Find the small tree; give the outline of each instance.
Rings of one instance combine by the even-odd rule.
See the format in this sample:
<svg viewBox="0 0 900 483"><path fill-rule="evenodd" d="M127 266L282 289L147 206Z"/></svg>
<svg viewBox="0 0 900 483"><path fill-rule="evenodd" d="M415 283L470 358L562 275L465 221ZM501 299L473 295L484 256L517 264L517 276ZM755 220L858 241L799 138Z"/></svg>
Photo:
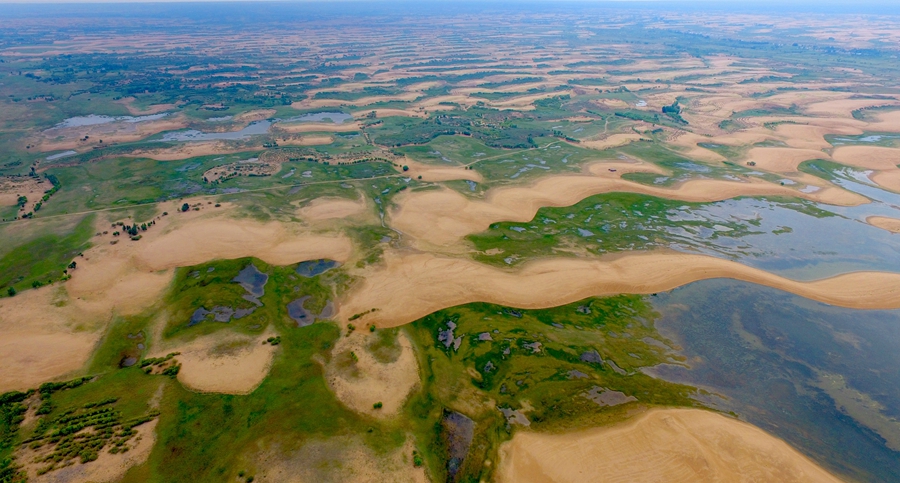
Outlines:
<svg viewBox="0 0 900 483"><path fill-rule="evenodd" d="M10 297L15 296L17 292L16 292L15 288L11 286L11 287L8 288L7 292Z"/></svg>

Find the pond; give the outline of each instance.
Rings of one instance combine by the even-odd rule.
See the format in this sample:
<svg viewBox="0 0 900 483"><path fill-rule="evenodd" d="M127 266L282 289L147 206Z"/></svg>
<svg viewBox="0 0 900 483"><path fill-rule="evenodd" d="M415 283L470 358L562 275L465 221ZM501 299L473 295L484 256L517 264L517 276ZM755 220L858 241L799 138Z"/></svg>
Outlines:
<svg viewBox="0 0 900 483"><path fill-rule="evenodd" d="M271 120L253 121L246 127L238 131L228 132L216 132L206 133L195 129L164 133L161 141L170 142L211 141L212 140L240 140L251 136L267 134L272 123Z"/></svg>
<svg viewBox="0 0 900 483"><path fill-rule="evenodd" d="M310 113L281 120L281 122L318 122L329 121L335 124L340 124L353 119L353 115L341 112L320 112L318 113Z"/></svg>
<svg viewBox="0 0 900 483"><path fill-rule="evenodd" d="M334 260L324 259L305 261L299 263L295 272L304 277L309 278L314 277L341 265Z"/></svg>
<svg viewBox="0 0 900 483"><path fill-rule="evenodd" d="M96 115L78 116L69 118L54 126L52 129L61 129L75 127L81 127L105 124L116 122L135 123L146 122L161 119L169 115L168 113L161 113L157 114L142 116L118 116Z"/></svg>

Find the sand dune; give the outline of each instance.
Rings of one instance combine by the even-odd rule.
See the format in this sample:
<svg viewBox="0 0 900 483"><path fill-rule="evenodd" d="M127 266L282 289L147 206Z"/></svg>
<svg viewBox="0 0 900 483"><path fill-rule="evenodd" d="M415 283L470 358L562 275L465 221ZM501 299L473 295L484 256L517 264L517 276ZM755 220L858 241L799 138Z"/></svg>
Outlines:
<svg viewBox="0 0 900 483"><path fill-rule="evenodd" d="M638 140L645 139L640 135L636 133L619 133L617 134L613 134L601 140L585 140L578 144L578 146L594 149L601 150L622 146Z"/></svg>
<svg viewBox="0 0 900 483"><path fill-rule="evenodd" d="M477 182L482 182L483 178L481 174L474 170L469 170L462 166L449 166L433 165L417 162L409 159L405 159L403 164L409 167L409 171L402 173L412 178L417 178L420 176L423 181L435 182L457 180L469 180Z"/></svg>
<svg viewBox="0 0 900 483"><path fill-rule="evenodd" d="M498 482L535 483L618 482L715 483L760 482L805 483L837 483L841 481L783 441L753 426L716 413L695 409L655 409L639 416L635 420L609 427L556 435L520 431L500 448L500 462L497 478Z"/></svg>
<svg viewBox="0 0 900 483"><path fill-rule="evenodd" d="M716 278L730 278L769 286L815 300L843 307L865 309L885 309L900 308L900 274L880 272L856 272L810 282L795 281L735 262L707 256L657 251L596 259L546 259L527 263L519 270L502 270L465 259L435 256L427 253L386 253L384 265L366 272L365 281L346 296L340 305L339 317L343 319L374 308L379 310L365 316L361 321L385 327L403 325L443 308L479 301L525 308L543 308L562 305L589 297L628 293L648 294L669 290L695 281Z"/></svg>
<svg viewBox="0 0 900 483"><path fill-rule="evenodd" d="M396 359L390 362L379 362L365 347L374 336L368 331L358 330L349 336L340 338L335 344L332 354L332 359L325 368L325 376L329 386L341 402L355 411L375 417L386 417L396 415L414 387L419 384L419 370L412 344L404 333L399 333L397 341L399 349ZM383 406L377 410L372 406L379 401ZM351 351L358 360L352 360L350 356Z"/></svg>
<svg viewBox="0 0 900 483"><path fill-rule="evenodd" d="M227 334L219 333L207 335L183 344L166 344L164 348L157 349L151 357L161 357L171 352L181 352L176 358L182 366L176 378L185 386L195 391L234 394L248 394L261 384L267 375L272 364L277 346L261 343L276 334L269 331L256 337L232 333Z"/></svg>
<svg viewBox="0 0 900 483"><path fill-rule="evenodd" d="M800 176L798 168L801 163L808 160L825 159L831 159L825 152L812 149L803 149L772 147L766 147L764 148L752 148L748 153L746 157L746 161L751 161L756 163L756 168L781 174Z"/></svg>
<svg viewBox="0 0 900 483"><path fill-rule="evenodd" d="M686 201L703 202L718 201L740 196L780 196L799 197L837 205L857 205L867 203L867 198L835 187L823 188L813 193L803 193L788 187L758 180L740 182L706 179L691 180L671 188L645 185L620 179L618 170L615 177L585 176L556 176L546 177L528 187L504 187L491 190L483 201L472 199L448 189L404 193L396 199L398 207L391 212L390 222L393 227L431 245L447 246L470 234L485 230L493 223L501 221L530 221L539 208L550 206L569 206L593 195L612 192L630 192Z"/></svg>
<svg viewBox="0 0 900 483"><path fill-rule="evenodd" d="M334 138L326 135L313 135L309 136L290 137L285 140L283 139L279 141L280 145L295 146L307 146L326 145L334 142Z"/></svg>
<svg viewBox="0 0 900 483"><path fill-rule="evenodd" d="M900 164L900 149L874 146L842 146L837 148L833 152L832 157L836 162L847 165L864 169L881 170L896 170Z"/></svg>
<svg viewBox="0 0 900 483"><path fill-rule="evenodd" d="M64 291L60 292L58 287L47 286L42 288L21 293L15 297L0 299L0 356L0 392L12 390L27 390L51 379L62 376L80 368L87 362L100 336L96 320L109 315L80 303L72 303Z"/></svg>
<svg viewBox="0 0 900 483"><path fill-rule="evenodd" d="M900 132L900 109L881 113L874 115L879 121L869 125L868 129L873 132Z"/></svg>
<svg viewBox="0 0 900 483"><path fill-rule="evenodd" d="M252 148L234 148L221 141L213 142L199 142L185 143L169 148L161 148L149 150L137 150L123 156L130 157L147 158L164 161L180 160L202 156L232 154L245 151L252 150Z"/></svg>
<svg viewBox="0 0 900 483"><path fill-rule="evenodd" d="M331 123L322 123L305 122L301 123L278 123L274 126L279 130L294 133L317 132L351 132L360 130L360 125L355 122L348 122L339 124Z"/></svg>
<svg viewBox="0 0 900 483"><path fill-rule="evenodd" d="M900 219L880 216L871 216L866 218L866 222L873 226L895 233L900 233Z"/></svg>
<svg viewBox="0 0 900 483"><path fill-rule="evenodd" d="M132 255L136 265L150 271L155 271L196 264L215 259L230 259L253 256L275 265L284 265L304 260L324 258L346 261L352 253L352 244L346 237L308 234L289 229L285 224L274 222L264 224L250 220L232 219L224 216L206 219L184 224L142 244L135 244Z"/></svg>

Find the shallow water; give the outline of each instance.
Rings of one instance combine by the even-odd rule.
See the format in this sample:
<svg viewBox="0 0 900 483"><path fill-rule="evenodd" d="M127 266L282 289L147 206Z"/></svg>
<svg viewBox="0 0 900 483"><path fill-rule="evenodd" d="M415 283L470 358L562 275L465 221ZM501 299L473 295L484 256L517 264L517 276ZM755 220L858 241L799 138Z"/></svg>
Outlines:
<svg viewBox="0 0 900 483"><path fill-rule="evenodd" d="M866 216L877 214L900 217L900 211L881 203L849 208L815 205L822 211L818 217L803 210L792 209L781 204L759 199L741 198L711 204L699 209L669 211L669 220L685 219L695 217L712 222L731 223L739 222L751 232L734 238L726 231L715 230L690 232L680 227L664 228L677 241L669 247L680 251L701 253L735 259L745 264L796 279L805 280L821 278L857 270L881 270L900 271L900 238L887 231L871 226L864 222Z"/></svg>
<svg viewBox="0 0 900 483"><path fill-rule="evenodd" d="M239 272L239 274L232 281L237 282L243 286L248 293L257 298L264 296L264 288L268 280L268 275L259 271L257 267L251 263Z"/></svg>
<svg viewBox="0 0 900 483"><path fill-rule="evenodd" d="M252 136L268 134L272 125L278 122L318 122L329 120L335 124L339 124L354 119L352 115L339 112L324 112L301 115L285 119L270 119L251 122L248 126L238 131L230 132L204 132L194 129L164 133L161 141L168 142L181 142L227 140L240 140Z"/></svg>
<svg viewBox="0 0 900 483"><path fill-rule="evenodd" d="M340 112L320 112L318 113L311 113L282 120L282 122L317 122L330 121L335 124L340 124L353 119L353 115Z"/></svg>
<svg viewBox="0 0 900 483"><path fill-rule="evenodd" d="M169 115L167 113L156 114L143 116L116 116L96 115L78 116L66 119L53 127L52 129L59 129L75 127L81 127L104 124L115 122L137 123L151 121L161 119Z"/></svg>
<svg viewBox="0 0 900 483"><path fill-rule="evenodd" d="M238 131L230 132L221 132L205 133L198 130L189 130L164 133L161 141L170 142L208 141L215 140L238 140L246 138L250 136L267 134L272 123L271 120L253 121L246 127Z"/></svg>
<svg viewBox="0 0 900 483"><path fill-rule="evenodd" d="M447 464L447 469L451 479L457 473L468 453L469 448L473 439L474 435L475 424L473 420L462 414L454 411L445 411L441 423L444 429L444 440L447 445L449 458Z"/></svg>
<svg viewBox="0 0 900 483"><path fill-rule="evenodd" d="M328 301L322 311L319 315L314 314L309 310L305 308L305 304L312 296L304 296L287 304L288 315L296 322L298 327L305 327L311 325L317 320L323 320L331 318L334 314L334 306L332 302Z"/></svg>
<svg viewBox="0 0 900 483"><path fill-rule="evenodd" d="M317 260L313 260L301 262L298 265L295 272L304 277L310 278L316 276L339 266L340 264L334 260L324 259Z"/></svg>
<svg viewBox="0 0 900 483"><path fill-rule="evenodd" d="M842 136L826 135L826 140L834 146L849 145L868 145L877 144L890 145L899 140L900 140L900 135L896 134L886 133L872 134L874 133L865 133L865 134L854 136L840 135Z"/></svg>
<svg viewBox="0 0 900 483"><path fill-rule="evenodd" d="M836 471L867 481L900 481L900 452L891 449L878 433L882 432L900 449L900 335L900 311L863 311L832 307L770 288L729 280L710 280L695 283L651 298L655 309L662 314L656 324L661 333L681 347L691 369L671 365L659 366L650 371L653 375L704 388L716 394L700 398L719 410L736 412L740 417L782 438ZM856 419L838 409L834 397L869 402L856 408Z"/></svg>
<svg viewBox="0 0 900 483"><path fill-rule="evenodd" d="M73 150L70 150L51 155L46 157L45 159L49 161L50 161L70 156L77 154L77 152Z"/></svg>

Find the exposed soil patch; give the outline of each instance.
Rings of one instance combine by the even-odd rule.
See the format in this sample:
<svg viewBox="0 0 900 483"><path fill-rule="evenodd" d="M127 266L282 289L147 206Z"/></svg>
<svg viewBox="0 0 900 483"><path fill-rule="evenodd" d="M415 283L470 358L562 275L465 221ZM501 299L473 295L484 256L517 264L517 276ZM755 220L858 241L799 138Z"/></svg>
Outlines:
<svg viewBox="0 0 900 483"><path fill-rule="evenodd" d="M699 482L737 482L760 481L837 483L841 481L784 442L754 426L711 412L693 409L657 409L648 412L631 421L610 427L557 435L518 431L512 440L501 446L498 481L530 483L595 481L602 482L634 481Z"/></svg>

